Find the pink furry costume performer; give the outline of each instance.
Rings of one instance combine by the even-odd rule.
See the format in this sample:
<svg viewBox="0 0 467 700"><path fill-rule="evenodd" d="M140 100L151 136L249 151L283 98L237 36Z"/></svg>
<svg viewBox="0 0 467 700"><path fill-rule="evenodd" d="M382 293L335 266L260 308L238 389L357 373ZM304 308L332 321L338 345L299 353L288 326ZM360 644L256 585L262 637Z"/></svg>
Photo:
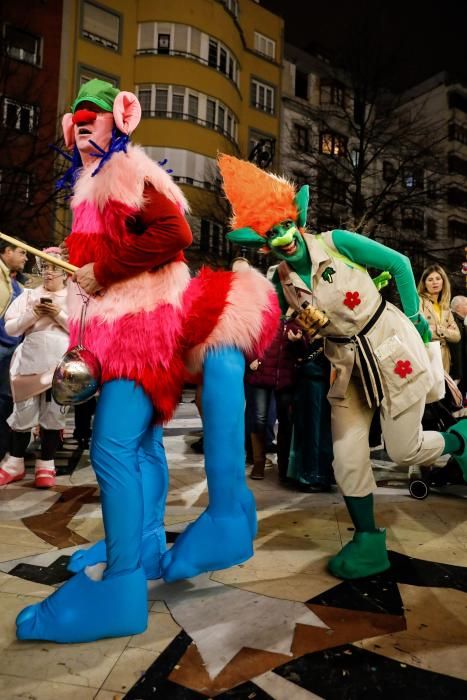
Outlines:
<svg viewBox="0 0 467 700"><path fill-rule="evenodd" d="M128 144L128 136L140 121L141 109L136 97L95 79L82 86L71 112L62 119L67 147L74 147L72 166L63 179L72 185L73 230L67 241L71 262L79 267L74 279L89 297L85 334L85 345L100 358L103 382L94 423L91 458L100 488L106 540L74 555L69 568L77 574L44 602L22 610L16 622L19 639L45 639L60 642L80 642L143 632L147 624L146 579L162 576L170 581L237 564L252 556L256 524L255 502L245 483L243 419L243 352L259 352L274 338L279 312L273 287L258 273L214 273L206 269L192 281L182 253L192 240L186 219L187 201L167 173L147 157L142 149ZM210 506L179 538L171 550L166 551L163 521L168 479L160 425L171 417L179 400L186 370L203 373L203 404L206 468ZM70 284L68 300L71 346L76 342L82 299L77 285ZM90 580L84 567L99 561L107 563L102 581Z"/></svg>

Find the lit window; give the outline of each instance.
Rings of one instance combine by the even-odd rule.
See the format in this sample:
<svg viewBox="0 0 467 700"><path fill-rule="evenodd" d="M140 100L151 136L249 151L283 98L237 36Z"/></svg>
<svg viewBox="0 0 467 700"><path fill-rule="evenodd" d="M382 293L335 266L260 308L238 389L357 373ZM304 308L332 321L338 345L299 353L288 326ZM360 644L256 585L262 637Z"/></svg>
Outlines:
<svg viewBox="0 0 467 700"><path fill-rule="evenodd" d="M251 105L257 109L264 111L270 114L274 114L274 88L270 86L253 79L251 82Z"/></svg>
<svg viewBox="0 0 467 700"><path fill-rule="evenodd" d="M120 23L120 17L111 11L95 5L87 1L83 2L81 33L84 37L107 48L117 51L119 47Z"/></svg>
<svg viewBox="0 0 467 700"><path fill-rule="evenodd" d="M40 50L41 42L40 38L11 25L4 25L4 37L6 52L12 58L35 65L40 64Z"/></svg>
<svg viewBox="0 0 467 700"><path fill-rule="evenodd" d="M36 117L36 108L33 106L17 102L8 98L4 98L3 103L3 125L12 129L14 129L23 133L32 133L35 127Z"/></svg>
<svg viewBox="0 0 467 700"><path fill-rule="evenodd" d="M254 32L254 45L255 51L271 59L275 59L275 41L263 35L258 32Z"/></svg>
<svg viewBox="0 0 467 700"><path fill-rule="evenodd" d="M421 168L411 167L407 167L402 169L402 182L405 187L409 190L423 187L423 172Z"/></svg>
<svg viewBox="0 0 467 700"><path fill-rule="evenodd" d="M320 153L328 155L341 156L345 155L346 149L346 138L334 132L324 132L320 134L319 149Z"/></svg>

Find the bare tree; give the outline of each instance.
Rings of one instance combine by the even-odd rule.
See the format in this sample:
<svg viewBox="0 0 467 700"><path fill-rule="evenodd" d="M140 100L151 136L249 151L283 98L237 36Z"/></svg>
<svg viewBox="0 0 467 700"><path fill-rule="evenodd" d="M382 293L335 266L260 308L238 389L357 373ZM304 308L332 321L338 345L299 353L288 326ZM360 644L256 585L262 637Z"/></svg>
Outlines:
<svg viewBox="0 0 467 700"><path fill-rule="evenodd" d="M56 102L47 100L47 92L51 89L50 76L26 60L19 60L12 54L7 35L2 35L0 43L0 230L26 239L38 245L50 244L63 237L62 231L64 219L58 213L58 207L65 194L56 192L55 183L64 168L65 160L51 149L51 144L57 144L57 125Z"/></svg>
<svg viewBox="0 0 467 700"><path fill-rule="evenodd" d="M315 230L337 226L362 233L376 239L382 239L409 254L420 247L420 233L426 229L425 213L435 218L444 208L447 173L446 144L448 126L428 106L426 97L401 93L392 87L398 72L398 47L380 46L381 36L368 16L363 20L356 17L355 26L349 27L347 39L330 61L321 61L320 71L309 84L308 102L288 100L287 134L289 146L283 154L286 170L297 180L310 183L312 196L310 212L310 224Z"/></svg>

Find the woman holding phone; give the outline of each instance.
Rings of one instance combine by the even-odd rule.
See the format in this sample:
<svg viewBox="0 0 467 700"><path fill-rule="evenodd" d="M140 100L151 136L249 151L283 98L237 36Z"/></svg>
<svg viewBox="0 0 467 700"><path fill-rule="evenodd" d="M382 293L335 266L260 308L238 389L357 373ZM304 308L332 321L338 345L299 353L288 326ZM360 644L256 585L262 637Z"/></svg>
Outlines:
<svg viewBox="0 0 467 700"><path fill-rule="evenodd" d="M39 488L49 488L55 484L55 467L54 460L60 439L60 431L65 427L66 411L53 401L51 393L52 378L56 366L67 349L68 341L66 302L66 283L67 273L52 263L37 259L37 265L43 282L38 288L25 290L10 306L5 315L5 328L10 336L24 336L23 342L19 344L13 356L10 369L10 376L14 407L8 422L12 430L10 455L6 456L0 466L0 486L23 479L25 472L24 458L31 436L31 431L35 426L40 425L41 447L41 458L35 461L35 486ZM60 259L61 253L58 247L44 249L46 253Z"/></svg>

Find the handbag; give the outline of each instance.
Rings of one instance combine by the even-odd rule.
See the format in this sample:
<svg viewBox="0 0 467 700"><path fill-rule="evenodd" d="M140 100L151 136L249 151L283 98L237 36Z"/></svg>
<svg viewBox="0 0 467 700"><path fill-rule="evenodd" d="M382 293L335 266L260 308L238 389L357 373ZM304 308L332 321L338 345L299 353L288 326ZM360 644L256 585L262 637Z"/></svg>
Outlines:
<svg viewBox="0 0 467 700"><path fill-rule="evenodd" d="M426 401L427 404L436 402L444 398L446 389L445 386L445 379L441 351L441 346L439 341L432 341L425 345L429 358L433 382L431 389L427 392Z"/></svg>

